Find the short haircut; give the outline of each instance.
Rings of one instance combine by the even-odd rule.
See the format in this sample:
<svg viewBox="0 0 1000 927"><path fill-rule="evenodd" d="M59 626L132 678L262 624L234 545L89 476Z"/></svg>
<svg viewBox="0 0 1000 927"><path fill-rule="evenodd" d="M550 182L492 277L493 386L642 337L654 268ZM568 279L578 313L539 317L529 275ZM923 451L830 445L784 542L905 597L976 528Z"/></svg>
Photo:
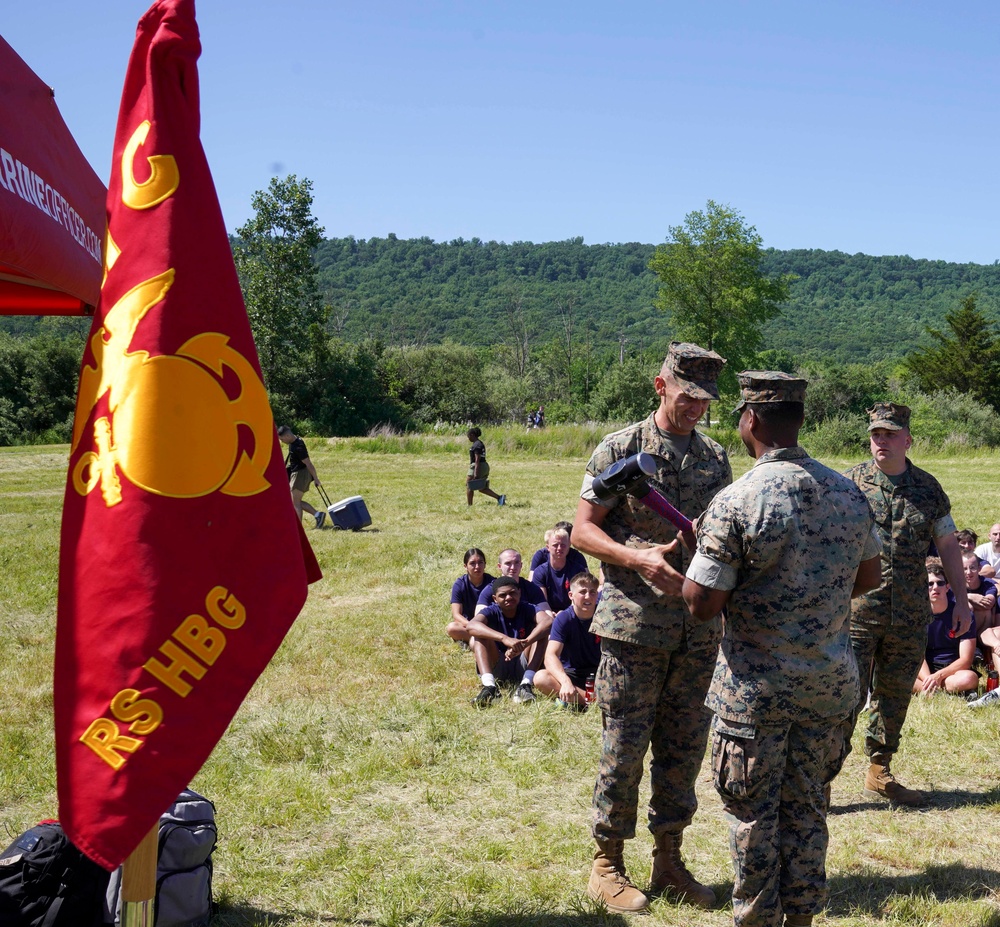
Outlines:
<svg viewBox="0 0 1000 927"><path fill-rule="evenodd" d="M477 555L486 561L486 556L481 549L473 547L465 552L463 562L466 566L471 558Z"/></svg>
<svg viewBox="0 0 1000 927"><path fill-rule="evenodd" d="M970 551L962 550L962 560L974 560L978 565L980 562L980 558L974 551Z"/></svg>
<svg viewBox="0 0 1000 927"><path fill-rule="evenodd" d="M291 428L286 425L282 425L277 428L277 436L281 437L287 434L291 433Z"/></svg>
<svg viewBox="0 0 1000 927"><path fill-rule="evenodd" d="M944 569L942 561L939 557L927 557L925 563L926 571L928 575L938 576L947 579Z"/></svg>
<svg viewBox="0 0 1000 927"><path fill-rule="evenodd" d="M553 527L558 528L564 529L571 537L573 526L573 524L567 521L559 521Z"/></svg>
<svg viewBox="0 0 1000 927"><path fill-rule="evenodd" d="M804 403L795 401L781 401L764 403L748 402L745 406L752 410L761 422L768 428L785 428L800 427L804 420Z"/></svg>
<svg viewBox="0 0 1000 927"><path fill-rule="evenodd" d="M551 540L559 536L565 537L568 543L570 537L569 532L564 529L557 526L546 531L544 537L546 544Z"/></svg>
<svg viewBox="0 0 1000 927"><path fill-rule="evenodd" d="M519 581L509 576L502 576L497 578L492 582L491 587L492 594L495 595L501 588L510 587L517 587L520 591L520 586Z"/></svg>
<svg viewBox="0 0 1000 927"><path fill-rule="evenodd" d="M956 531L956 539L961 542L963 541L970 542L974 545L978 543L978 536L974 530L970 529L963 529Z"/></svg>
<svg viewBox="0 0 1000 927"><path fill-rule="evenodd" d="M578 573L573 576L570 582L571 589L581 586L586 586L595 589L599 588L599 579L589 572L585 570Z"/></svg>

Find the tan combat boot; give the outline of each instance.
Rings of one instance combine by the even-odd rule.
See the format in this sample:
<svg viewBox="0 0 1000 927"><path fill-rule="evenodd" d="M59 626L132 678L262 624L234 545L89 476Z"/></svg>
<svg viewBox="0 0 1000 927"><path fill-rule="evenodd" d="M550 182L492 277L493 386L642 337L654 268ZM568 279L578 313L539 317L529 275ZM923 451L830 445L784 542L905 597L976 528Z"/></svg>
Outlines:
<svg viewBox="0 0 1000 927"><path fill-rule="evenodd" d="M869 797L880 798L894 804L910 807L919 807L926 804L927 799L925 794L917 790L909 789L897 782L890 769L890 756L872 755L871 764L865 776L864 794Z"/></svg>
<svg viewBox="0 0 1000 927"><path fill-rule="evenodd" d="M813 915L791 915L785 915L784 927L812 927L813 919Z"/></svg>
<svg viewBox="0 0 1000 927"><path fill-rule="evenodd" d="M716 904L716 896L711 889L697 881L685 866L680 853L683 835L666 833L654 836L655 844L652 856L652 869L650 879L650 893L666 893L688 903L705 908L713 908Z"/></svg>
<svg viewBox="0 0 1000 927"><path fill-rule="evenodd" d="M636 913L644 911L648 908L649 900L630 880L626 872L623 857L623 840L598 840L587 890L588 897L604 904L609 911L617 913Z"/></svg>

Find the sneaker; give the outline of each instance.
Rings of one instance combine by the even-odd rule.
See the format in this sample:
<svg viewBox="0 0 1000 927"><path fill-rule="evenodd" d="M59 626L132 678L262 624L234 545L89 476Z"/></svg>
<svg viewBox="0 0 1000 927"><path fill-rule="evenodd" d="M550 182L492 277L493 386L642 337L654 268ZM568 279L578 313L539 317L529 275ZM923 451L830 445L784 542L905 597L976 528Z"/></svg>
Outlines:
<svg viewBox="0 0 1000 927"><path fill-rule="evenodd" d="M518 686L511 698L514 703L532 703L537 699L532 684L524 682Z"/></svg>
<svg viewBox="0 0 1000 927"><path fill-rule="evenodd" d="M322 528L326 518L326 511L318 511L314 513L317 529Z"/></svg>
<svg viewBox="0 0 1000 927"><path fill-rule="evenodd" d="M1000 688L987 692L982 696L968 702L968 707L973 708L980 708L991 704L1000 703Z"/></svg>
<svg viewBox="0 0 1000 927"><path fill-rule="evenodd" d="M502 494L499 497L498 502L498 506L504 506L506 503L506 496Z"/></svg>
<svg viewBox="0 0 1000 927"><path fill-rule="evenodd" d="M498 689L495 685L491 686L484 685L477 696L471 700L473 706L479 708L484 708L500 698L500 694Z"/></svg>

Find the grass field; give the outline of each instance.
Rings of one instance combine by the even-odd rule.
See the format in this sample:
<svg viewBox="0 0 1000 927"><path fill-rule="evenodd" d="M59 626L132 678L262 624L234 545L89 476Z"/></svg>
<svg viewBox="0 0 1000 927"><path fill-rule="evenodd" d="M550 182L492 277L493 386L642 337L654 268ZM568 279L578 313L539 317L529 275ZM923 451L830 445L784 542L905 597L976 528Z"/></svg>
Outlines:
<svg viewBox="0 0 1000 927"><path fill-rule="evenodd" d="M458 927L625 924L628 918L603 914L583 897L592 846L588 834L589 806L598 751L599 714L565 714L550 703L521 707L506 702L479 714L468 703L478 689L471 658L445 637L448 594L469 545L483 547L492 566L501 547L517 546L529 557L553 521L572 517L588 447L602 429L553 429L527 436L516 430L486 432L494 487L509 497L504 509L479 496L473 509L465 505L463 484L468 444L462 436L310 440L310 452L333 499L363 494L375 523L362 533L308 530L324 572L290 634L193 785L217 803L220 833L215 882L221 925L454 925ZM817 925L941 925L945 927L1000 927L1000 709L973 715L959 700L943 695L914 701L894 771L905 784L933 792L933 806L923 813L891 811L861 795L864 761L857 748L832 788L829 907ZM59 521L67 448L0 448L0 822L11 835L56 812L51 715L51 684ZM990 481L1000 457L937 459L916 455L950 492L957 522L984 534L999 513ZM727 829L705 766L698 785L701 808L685 837L685 855L694 873L728 899L732 881ZM704 926L731 924L730 907L707 913L659 899L642 923ZM640 886L647 880L650 840L640 820L639 837L627 845L626 861ZM734 452L734 469L742 473L750 461Z"/></svg>

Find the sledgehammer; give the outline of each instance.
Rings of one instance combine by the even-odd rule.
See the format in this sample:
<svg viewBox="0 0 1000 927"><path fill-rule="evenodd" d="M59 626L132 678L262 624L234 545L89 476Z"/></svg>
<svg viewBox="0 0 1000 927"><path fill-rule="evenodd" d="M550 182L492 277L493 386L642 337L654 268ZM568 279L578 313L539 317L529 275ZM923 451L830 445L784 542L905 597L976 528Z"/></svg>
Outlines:
<svg viewBox="0 0 1000 927"><path fill-rule="evenodd" d="M646 453L639 453L617 461L603 471L593 480L592 489L599 500L606 501L623 497L630 494L677 528L680 532L685 545L692 551L696 548L692 522L665 499L659 492L648 485L648 480L655 475L657 467L653 456Z"/></svg>

